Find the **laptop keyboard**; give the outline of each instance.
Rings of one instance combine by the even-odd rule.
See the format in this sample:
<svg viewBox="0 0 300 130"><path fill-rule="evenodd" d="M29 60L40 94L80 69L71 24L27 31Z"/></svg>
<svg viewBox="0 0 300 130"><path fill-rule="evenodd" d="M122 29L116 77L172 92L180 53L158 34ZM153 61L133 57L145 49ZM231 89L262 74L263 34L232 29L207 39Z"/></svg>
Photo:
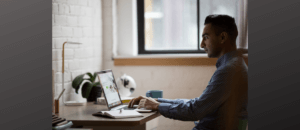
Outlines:
<svg viewBox="0 0 300 130"><path fill-rule="evenodd" d="M118 110L122 109L127 110L132 110L137 109L135 107L131 108L128 108L128 105L122 105L124 106L120 106L112 109L110 110Z"/></svg>

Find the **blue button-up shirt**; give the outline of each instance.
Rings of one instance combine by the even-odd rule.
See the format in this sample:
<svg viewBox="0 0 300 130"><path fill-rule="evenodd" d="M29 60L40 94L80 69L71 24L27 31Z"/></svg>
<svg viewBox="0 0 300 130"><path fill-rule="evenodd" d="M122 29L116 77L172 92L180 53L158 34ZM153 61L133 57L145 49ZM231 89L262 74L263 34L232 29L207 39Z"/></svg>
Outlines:
<svg viewBox="0 0 300 130"><path fill-rule="evenodd" d="M218 59L216 65L217 69L213 75L206 88L203 92L201 96L193 99L176 99L172 100L159 98L158 101L160 104L158 110L163 116L173 119L185 121L198 121L199 119L199 123L195 122L196 126L192 130L218 130L231 129L229 130L237 129L239 119L247 119L248 115L247 109L248 99L248 68L243 59L241 54L236 51L232 51L225 54Z"/></svg>

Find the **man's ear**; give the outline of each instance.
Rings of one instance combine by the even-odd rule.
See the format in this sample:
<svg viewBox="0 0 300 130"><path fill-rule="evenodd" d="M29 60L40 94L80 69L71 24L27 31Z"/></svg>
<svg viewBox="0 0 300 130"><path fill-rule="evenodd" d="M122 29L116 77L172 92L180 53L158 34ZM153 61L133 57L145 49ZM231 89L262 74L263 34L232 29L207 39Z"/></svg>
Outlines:
<svg viewBox="0 0 300 130"><path fill-rule="evenodd" d="M227 41L229 37L228 38L228 33L227 32L223 32L220 34L221 38L221 44L222 44L226 43L224 42Z"/></svg>

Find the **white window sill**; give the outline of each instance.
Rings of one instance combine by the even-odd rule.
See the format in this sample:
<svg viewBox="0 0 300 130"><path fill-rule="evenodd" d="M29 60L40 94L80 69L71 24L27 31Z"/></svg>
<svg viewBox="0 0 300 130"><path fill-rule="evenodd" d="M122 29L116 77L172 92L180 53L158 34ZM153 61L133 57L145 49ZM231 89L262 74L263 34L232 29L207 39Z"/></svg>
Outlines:
<svg viewBox="0 0 300 130"><path fill-rule="evenodd" d="M208 58L207 54L145 54L145 55L129 56L115 56L114 59L140 59L149 58L153 59L158 58Z"/></svg>
<svg viewBox="0 0 300 130"><path fill-rule="evenodd" d="M208 55L206 54L145 54L145 55L129 56L116 56L112 58L117 59L140 59L149 58L153 59L158 58L208 58ZM244 57L248 57L248 54L243 54Z"/></svg>
<svg viewBox="0 0 300 130"><path fill-rule="evenodd" d="M153 54L149 55L148 53L148 55L128 56L115 56L114 59L114 65L117 66L204 66L215 66L216 62L217 62L217 58L208 58L207 54ZM248 56L246 53L244 56L245 63L248 64Z"/></svg>

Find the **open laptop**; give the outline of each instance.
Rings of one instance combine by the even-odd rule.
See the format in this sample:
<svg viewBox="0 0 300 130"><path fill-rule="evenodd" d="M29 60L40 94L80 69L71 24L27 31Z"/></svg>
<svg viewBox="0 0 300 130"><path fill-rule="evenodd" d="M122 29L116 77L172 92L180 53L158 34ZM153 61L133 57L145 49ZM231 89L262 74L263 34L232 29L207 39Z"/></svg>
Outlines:
<svg viewBox="0 0 300 130"><path fill-rule="evenodd" d="M132 108L128 108L128 105L123 105L120 95L118 91L117 85L114 78L112 70L102 70L104 71L97 72L97 76L99 80L102 87L102 88L106 102L107 106L109 110L118 110L122 109L127 110L132 110L136 109L138 105L134 105L134 107Z"/></svg>

